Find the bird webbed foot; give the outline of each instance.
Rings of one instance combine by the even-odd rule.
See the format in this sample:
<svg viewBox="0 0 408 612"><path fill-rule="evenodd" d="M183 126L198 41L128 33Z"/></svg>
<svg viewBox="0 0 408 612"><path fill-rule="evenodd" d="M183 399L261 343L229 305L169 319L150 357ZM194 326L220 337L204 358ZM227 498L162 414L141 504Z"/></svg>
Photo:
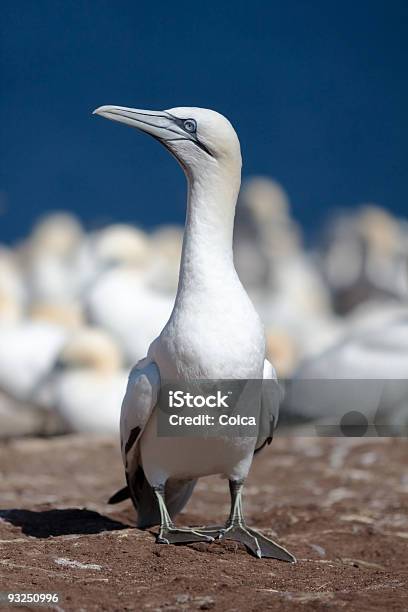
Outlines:
<svg viewBox="0 0 408 612"><path fill-rule="evenodd" d="M270 539L264 536L258 531L248 527L243 523L233 523L225 528L221 532L220 539L233 540L241 543L258 558L272 558L283 561L294 563L296 562L295 557L285 549Z"/></svg>
<svg viewBox="0 0 408 612"><path fill-rule="evenodd" d="M156 542L162 544L184 544L196 542L211 542L215 539L209 535L200 532L189 528L180 528L173 526L164 526L166 527L161 527Z"/></svg>
<svg viewBox="0 0 408 612"><path fill-rule="evenodd" d="M209 526L197 527L193 529L198 533L203 534L211 537L215 540L220 538L222 533L226 529L225 525L211 525Z"/></svg>

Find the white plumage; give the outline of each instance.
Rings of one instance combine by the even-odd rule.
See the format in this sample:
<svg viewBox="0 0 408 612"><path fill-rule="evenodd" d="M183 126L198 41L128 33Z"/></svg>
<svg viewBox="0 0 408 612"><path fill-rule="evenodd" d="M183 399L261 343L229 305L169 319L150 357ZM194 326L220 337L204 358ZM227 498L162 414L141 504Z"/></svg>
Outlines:
<svg viewBox="0 0 408 612"><path fill-rule="evenodd" d="M222 474L230 480L232 507L230 519L223 533L242 541L258 556L273 556L289 561L295 560L289 553L264 537L248 529L243 521L240 497L243 482L248 473L257 442L256 438L218 438L160 437L157 433L156 421L157 415L156 405L162 380L186 382L201 379L263 379L264 369L272 380L275 376L272 366L265 363L265 341L262 323L238 277L233 263L232 242L235 207L241 179L241 157L239 141L229 121L216 112L197 108L178 108L158 113L108 106L97 109L96 113L138 128L156 137L173 153L185 171L189 184L187 214L177 295L170 319L150 347L146 358L139 362L132 371L122 407L121 426L122 450L130 493L139 513L139 525L155 524L160 516L161 528L158 541L167 543L211 539L208 534L175 528L170 518L184 505L198 477L210 474ZM265 396L262 405L272 423L278 409L277 402L269 407Z"/></svg>
<svg viewBox="0 0 408 612"><path fill-rule="evenodd" d="M107 332L97 328L85 327L72 334L65 344L59 355L57 366L51 374L51 383L53 390L53 400L56 409L65 423L68 430L95 433L109 433L118 429L120 415L119 408L127 383L127 373L122 367L122 356L117 345Z"/></svg>
<svg viewBox="0 0 408 612"><path fill-rule="evenodd" d="M41 381L50 371L67 337L68 331L61 326L41 321L31 321L0 329L0 387L20 400L26 400L31 401L35 399L35 394Z"/></svg>

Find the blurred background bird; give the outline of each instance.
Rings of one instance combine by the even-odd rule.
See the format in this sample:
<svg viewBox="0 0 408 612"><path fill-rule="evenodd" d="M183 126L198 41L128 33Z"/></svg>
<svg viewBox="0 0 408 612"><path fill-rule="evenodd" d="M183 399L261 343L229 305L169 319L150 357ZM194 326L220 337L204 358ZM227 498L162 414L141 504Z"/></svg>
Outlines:
<svg viewBox="0 0 408 612"><path fill-rule="evenodd" d="M87 231L73 214L57 212L40 219L21 242L0 248L0 420L2 435L77 431L101 433L117 431L120 405L130 367L141 358L170 315L176 289L181 252L182 226L161 226L149 232L130 224L113 224ZM304 380L408 379L408 311L407 307L408 251L407 224L378 205L361 205L351 213L334 215L318 234L314 242L306 247L300 226L292 216L289 198L283 187L268 177L254 177L244 181L237 209L233 251L237 270L265 324L268 355L282 381L289 380L281 419L319 420L344 411L344 406L329 408L318 398L306 401L295 385ZM397 394L382 413L388 423L408 423L408 399Z"/></svg>

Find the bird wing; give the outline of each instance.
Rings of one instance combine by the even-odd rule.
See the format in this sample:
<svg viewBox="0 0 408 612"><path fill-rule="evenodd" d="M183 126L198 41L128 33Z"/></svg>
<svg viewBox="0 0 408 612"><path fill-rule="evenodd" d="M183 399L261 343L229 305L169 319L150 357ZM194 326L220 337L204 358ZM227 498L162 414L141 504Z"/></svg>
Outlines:
<svg viewBox="0 0 408 612"><path fill-rule="evenodd" d="M265 358L264 365L261 400L260 421L259 434L255 449L255 453L261 451L265 445L271 443L273 436L273 432L277 424L279 413L279 405L283 397L283 391L277 380L276 373L271 363Z"/></svg>
<svg viewBox="0 0 408 612"><path fill-rule="evenodd" d="M148 358L143 358L132 369L129 376L126 390L121 409L120 428L121 449L128 485L111 496L107 503L116 504L130 497L128 466L132 463L132 470L137 472L139 467L138 456L138 443L145 427L156 405L160 389L160 373L156 363Z"/></svg>
<svg viewBox="0 0 408 612"><path fill-rule="evenodd" d="M160 511L154 492L146 478L139 457L139 442L144 430L157 403L161 386L160 372L155 362L147 358L138 362L130 374L121 412L121 443L122 455L125 467L127 486L116 493L110 498L109 503L118 503L130 497L138 513L138 526L142 528L160 523ZM172 518L184 507L192 493L195 485L195 480L174 484L166 489L166 501L169 514Z"/></svg>
<svg viewBox="0 0 408 612"><path fill-rule="evenodd" d="M159 370L155 362L147 358L138 362L131 370L129 377L125 395L122 404L120 426L122 457L126 469L130 457L137 449L139 439L150 417L157 402L161 383Z"/></svg>

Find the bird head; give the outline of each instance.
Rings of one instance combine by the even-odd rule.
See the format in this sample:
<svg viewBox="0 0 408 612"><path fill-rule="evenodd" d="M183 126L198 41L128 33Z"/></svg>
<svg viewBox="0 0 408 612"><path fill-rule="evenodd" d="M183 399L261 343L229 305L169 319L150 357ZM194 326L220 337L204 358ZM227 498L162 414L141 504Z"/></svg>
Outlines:
<svg viewBox="0 0 408 612"><path fill-rule="evenodd" d="M190 107L178 107L163 111L151 111L108 105L97 108L93 113L118 122L126 124L152 136L164 145L177 159L189 177L193 177L205 169L222 170L240 173L241 165L241 156L239 140L235 131L230 122L222 115L212 110Z"/></svg>

